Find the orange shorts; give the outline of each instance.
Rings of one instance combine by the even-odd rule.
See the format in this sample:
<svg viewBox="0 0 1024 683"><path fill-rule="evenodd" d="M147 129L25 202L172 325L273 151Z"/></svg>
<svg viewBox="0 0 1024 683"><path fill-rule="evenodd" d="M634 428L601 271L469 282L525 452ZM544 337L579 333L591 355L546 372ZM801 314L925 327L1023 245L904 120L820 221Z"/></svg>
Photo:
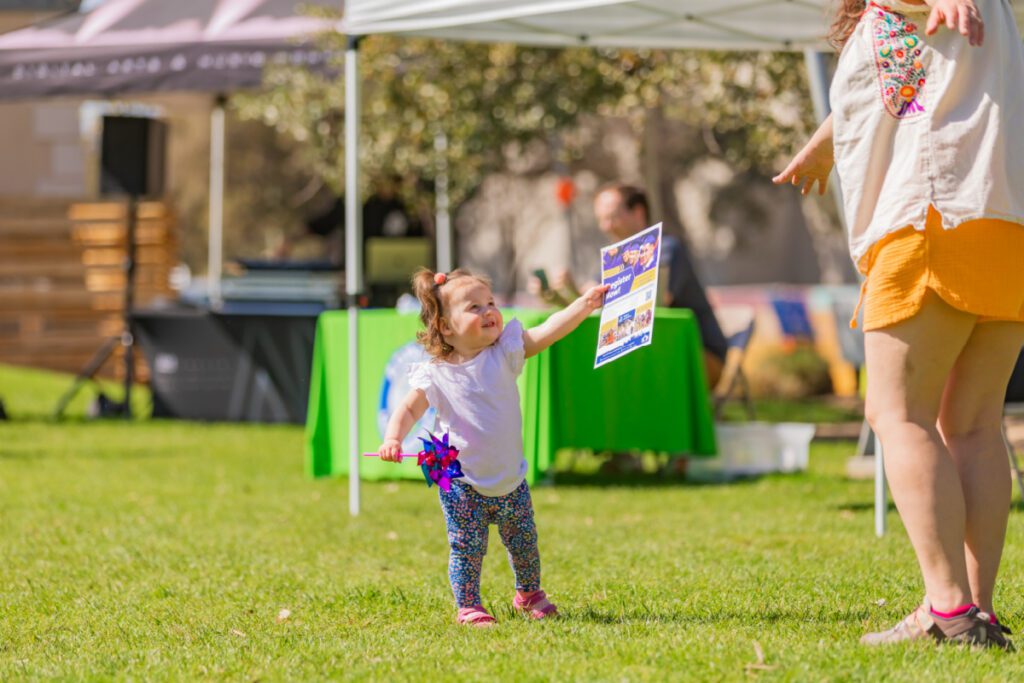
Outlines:
<svg viewBox="0 0 1024 683"><path fill-rule="evenodd" d="M863 329L867 331L886 327L910 318L921 309L927 290L931 289L952 307L979 317L979 321L1024 321L1024 225L993 219L971 221L951 230L943 229L940 215L932 206L928 213L925 230L919 231L910 226L888 235L877 243L861 260L859 268L866 276L862 293L864 312Z"/></svg>

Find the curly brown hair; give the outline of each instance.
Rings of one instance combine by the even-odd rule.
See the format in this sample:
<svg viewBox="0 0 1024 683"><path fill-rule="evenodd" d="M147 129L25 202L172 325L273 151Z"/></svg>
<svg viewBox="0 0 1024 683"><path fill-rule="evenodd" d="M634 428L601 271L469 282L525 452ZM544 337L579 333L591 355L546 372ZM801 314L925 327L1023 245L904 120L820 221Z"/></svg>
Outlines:
<svg viewBox="0 0 1024 683"><path fill-rule="evenodd" d="M829 32L829 41L836 49L841 51L852 34L857 25L860 21L866 9L866 0L839 0L838 6L835 13L835 18Z"/></svg>
<svg viewBox="0 0 1024 683"><path fill-rule="evenodd" d="M426 268L421 268L414 273L411 281L413 292L421 304L420 319L425 328L417 333L417 340L432 357L443 358L452 353L453 347L446 342L441 332L441 325L452 281L464 278L471 278L491 288L491 282L485 277L473 273L465 269L457 269L446 274L443 284L436 283L436 273Z"/></svg>

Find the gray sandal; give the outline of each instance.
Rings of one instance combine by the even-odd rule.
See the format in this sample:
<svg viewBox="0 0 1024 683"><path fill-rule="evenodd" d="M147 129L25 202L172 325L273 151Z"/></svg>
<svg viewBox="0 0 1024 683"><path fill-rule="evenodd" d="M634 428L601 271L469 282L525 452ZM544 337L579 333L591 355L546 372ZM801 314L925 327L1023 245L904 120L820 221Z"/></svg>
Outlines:
<svg viewBox="0 0 1024 683"><path fill-rule="evenodd" d="M927 601L889 630L864 635L860 642L866 645L881 645L930 639L938 643L945 642L985 647L998 647L1009 650L1013 648L1005 636L1004 631L1009 631L997 623L992 623L989 615L974 607L964 614L949 618L939 617L933 614Z"/></svg>

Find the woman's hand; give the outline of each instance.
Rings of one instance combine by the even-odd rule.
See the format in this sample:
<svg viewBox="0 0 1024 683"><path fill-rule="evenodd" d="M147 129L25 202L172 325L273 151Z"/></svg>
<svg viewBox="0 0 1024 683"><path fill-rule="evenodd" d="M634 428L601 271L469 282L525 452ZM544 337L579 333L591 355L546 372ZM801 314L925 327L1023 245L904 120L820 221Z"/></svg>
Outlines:
<svg viewBox="0 0 1024 683"><path fill-rule="evenodd" d="M831 113L817 129L811 139L787 167L784 171L773 178L775 184L790 183L795 186L801 186L801 193L805 196L811 192L815 183L819 184L819 194L824 195L834 162L833 133L833 118Z"/></svg>
<svg viewBox="0 0 1024 683"><path fill-rule="evenodd" d="M958 30L963 36L967 37L971 46L981 46L984 39L984 24L981 14L973 0L926 0L932 8L926 27L926 35L934 35L943 24L951 30Z"/></svg>
<svg viewBox="0 0 1024 683"><path fill-rule="evenodd" d="M385 439L377 452L381 460L392 462L401 462L401 443L396 439Z"/></svg>
<svg viewBox="0 0 1024 683"><path fill-rule="evenodd" d="M801 194L807 196L813 189L816 182L819 187L819 194L824 195L826 190L829 177L834 164L832 139L820 140L816 137L807 144L781 173L772 179L775 184L790 183L795 186L801 186Z"/></svg>

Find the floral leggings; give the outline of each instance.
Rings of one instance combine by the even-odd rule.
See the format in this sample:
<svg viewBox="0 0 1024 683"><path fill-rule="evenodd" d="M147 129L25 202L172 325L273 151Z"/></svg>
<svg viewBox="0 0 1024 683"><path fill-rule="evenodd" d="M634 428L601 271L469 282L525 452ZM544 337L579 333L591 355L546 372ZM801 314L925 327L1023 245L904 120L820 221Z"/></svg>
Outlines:
<svg viewBox="0 0 1024 683"><path fill-rule="evenodd" d="M526 481L510 493L499 497L485 497L468 484L456 480L452 482L449 492L440 491L440 501L445 518L450 549L449 578L458 608L481 605L480 584L482 562L487 549L489 524L497 524L502 541L508 552L509 560L515 575L517 590L528 592L540 589L540 562L531 496Z"/></svg>

